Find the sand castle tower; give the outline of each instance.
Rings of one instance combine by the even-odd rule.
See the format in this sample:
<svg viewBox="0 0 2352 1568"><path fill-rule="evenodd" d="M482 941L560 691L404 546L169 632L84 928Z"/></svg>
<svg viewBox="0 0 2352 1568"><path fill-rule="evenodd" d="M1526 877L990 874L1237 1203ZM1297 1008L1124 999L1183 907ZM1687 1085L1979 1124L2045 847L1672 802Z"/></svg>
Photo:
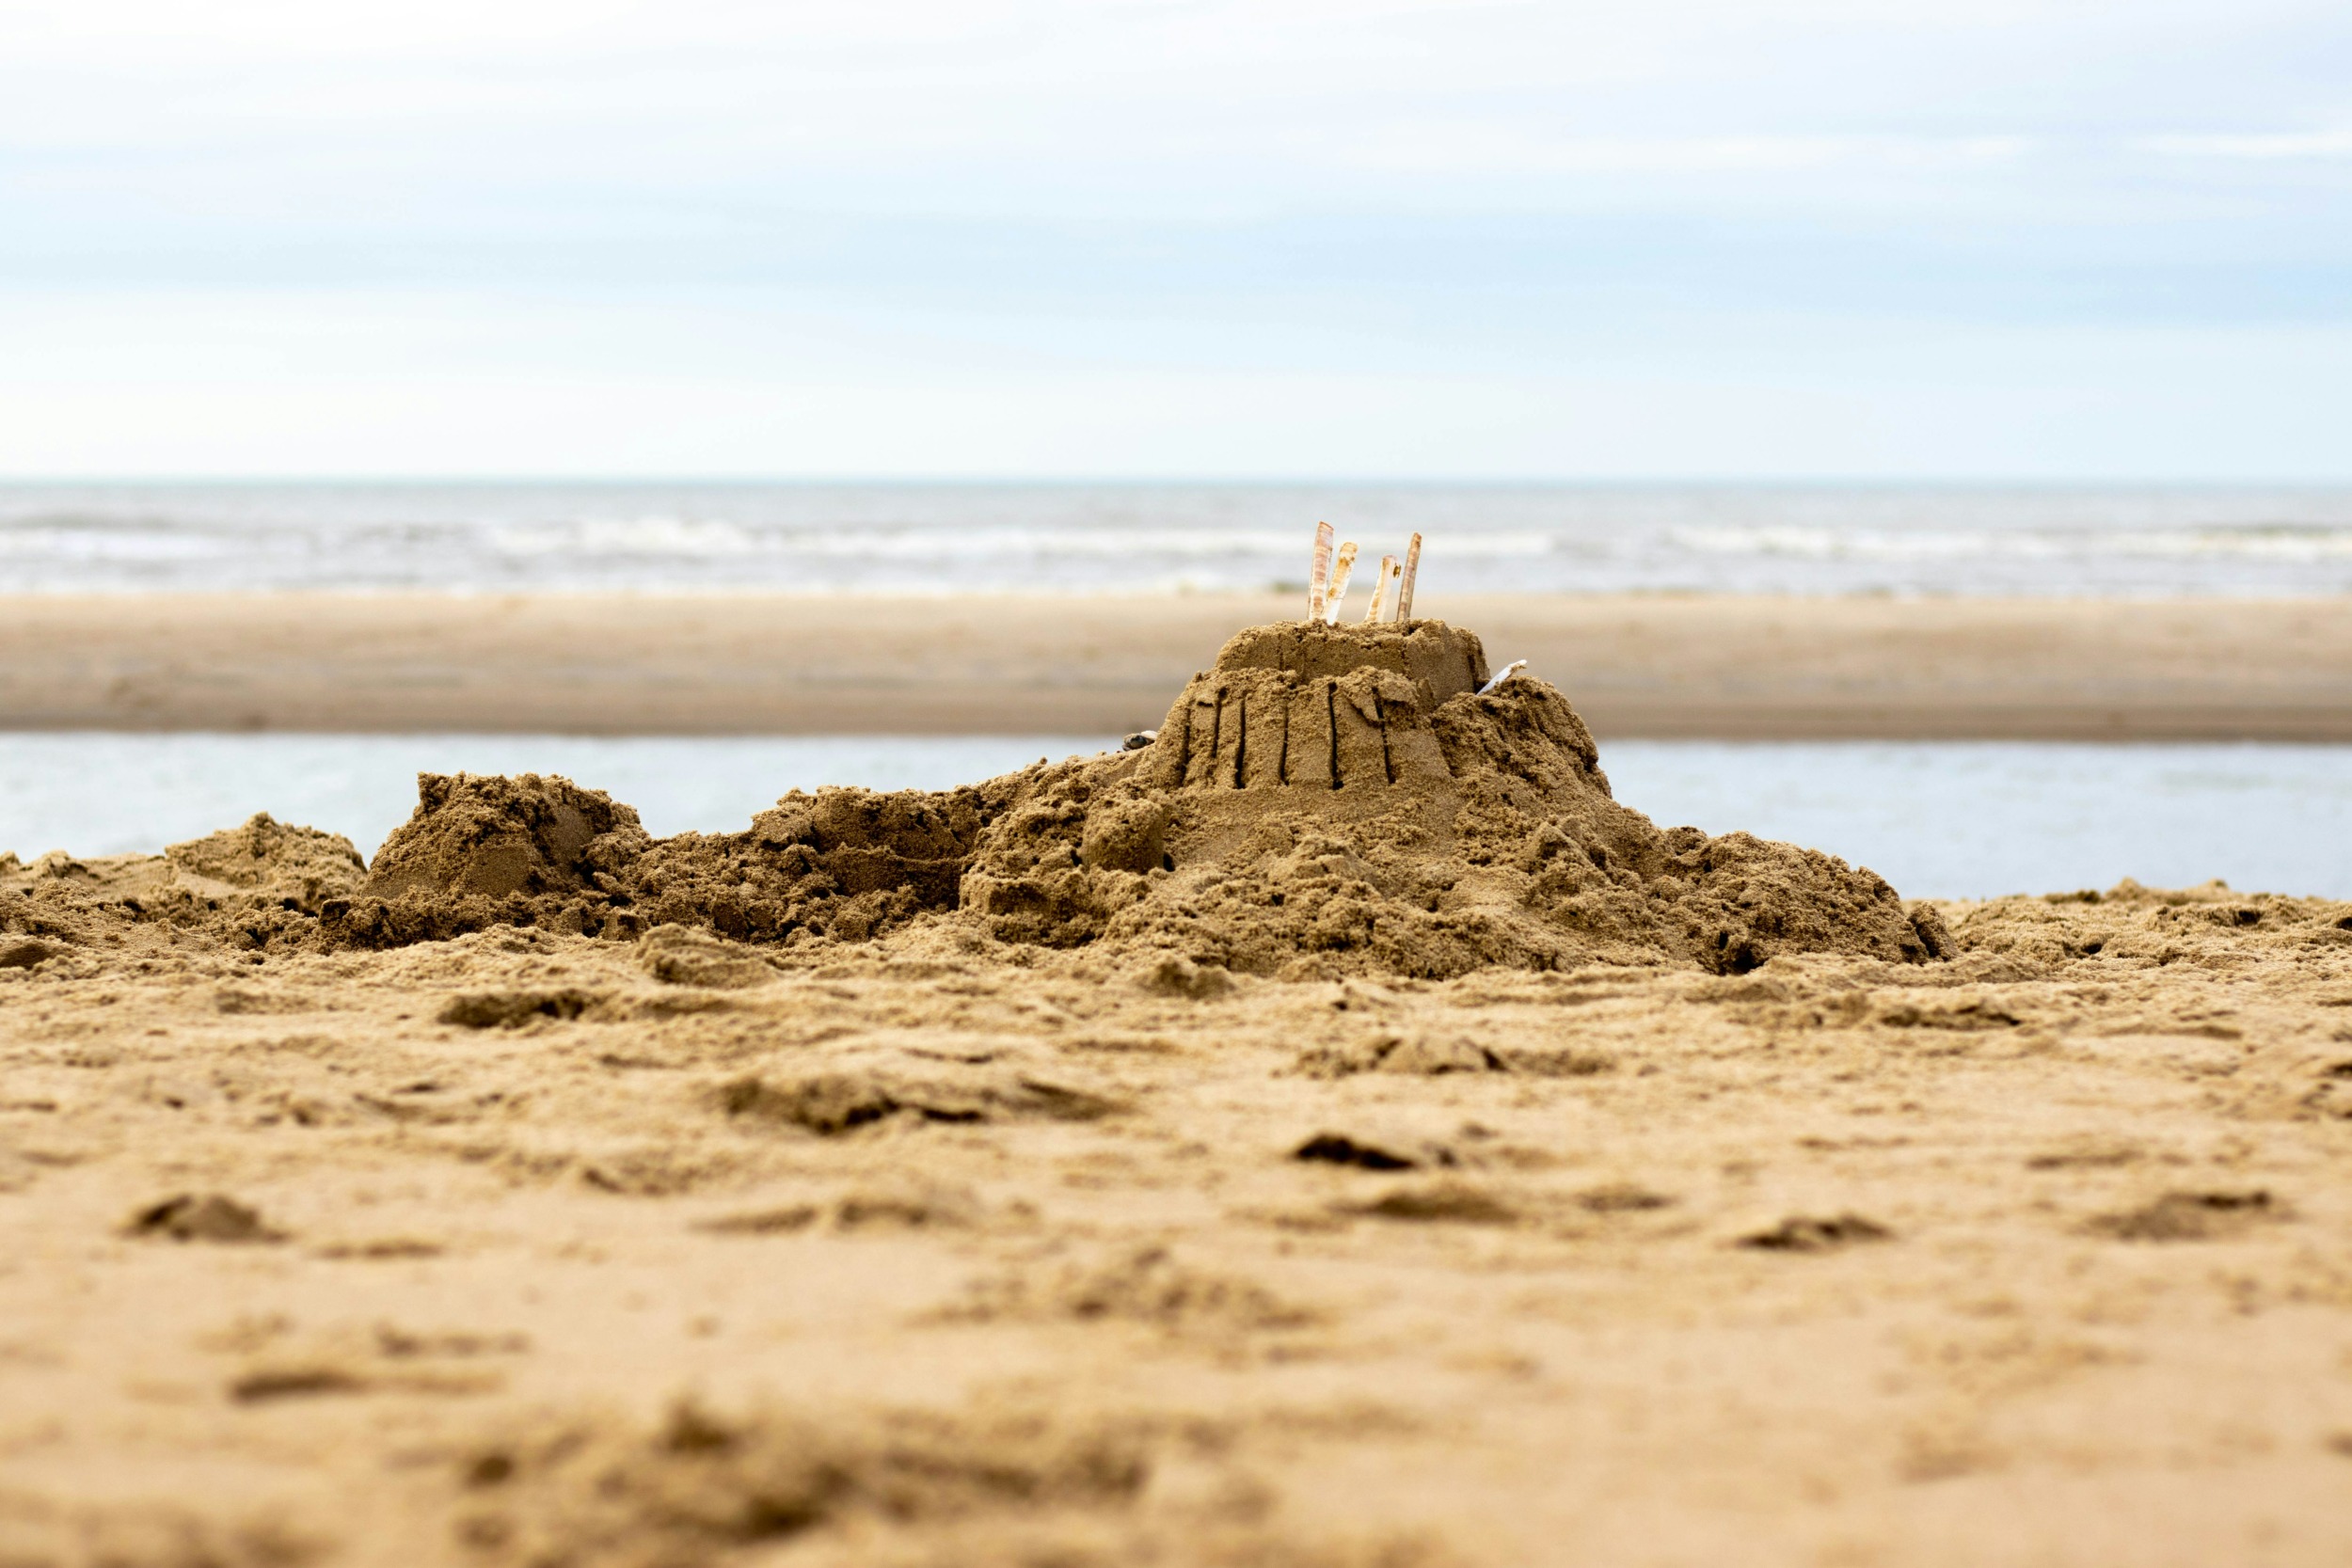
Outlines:
<svg viewBox="0 0 2352 1568"><path fill-rule="evenodd" d="M1460 800L1438 718L1448 703L1481 692L1490 679L1480 638L1438 621L1409 619L1421 539L1414 534L1404 559L1383 558L1367 618L1352 625L1337 620L1354 545L1342 546L1336 573L1330 569L1330 530L1319 527L1307 620L1246 628L1223 645L1212 669L1195 674L1176 699L1133 777L1136 784L1168 800L1189 848L1214 854L1235 846L1270 816L1359 824L1376 818L1416 818L1422 837L1448 838Z"/></svg>
<svg viewBox="0 0 2352 1568"><path fill-rule="evenodd" d="M1160 788L1326 791L1357 800L1396 785L1428 787L1451 777L1429 721L1441 704L1485 687L1489 673L1478 637L1430 620L1400 626L1339 626L1311 622L1254 627L1237 635L1221 650L1214 669L1196 675L1178 697L1153 743L1141 777Z"/></svg>
<svg viewBox="0 0 2352 1568"><path fill-rule="evenodd" d="M1346 843L1352 854L1413 859L1453 853L1506 793L1611 818L1593 829L1601 838L1621 839L1619 816L1585 726L1550 687L1534 680L1493 687L1479 637L1436 620L1343 626L1312 621L1249 627L1228 640L1211 669L1196 673L1177 696L1154 739L1089 804L1089 835L1106 818L1159 824L1149 856L1131 841L1125 851L1081 856L1095 866L1141 871L1254 861L1272 847L1309 841Z"/></svg>

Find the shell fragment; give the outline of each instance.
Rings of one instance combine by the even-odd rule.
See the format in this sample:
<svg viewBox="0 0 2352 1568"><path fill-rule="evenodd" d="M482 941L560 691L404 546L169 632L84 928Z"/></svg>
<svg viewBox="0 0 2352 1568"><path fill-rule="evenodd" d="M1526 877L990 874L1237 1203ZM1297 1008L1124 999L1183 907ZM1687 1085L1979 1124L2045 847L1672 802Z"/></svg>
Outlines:
<svg viewBox="0 0 2352 1568"><path fill-rule="evenodd" d="M1491 694L1518 671L1526 667L1529 661L1525 659L1514 660L1480 689L1477 694L1481 696Z"/></svg>
<svg viewBox="0 0 2352 1568"><path fill-rule="evenodd" d="M1384 614L1391 589L1398 578L1399 564L1395 557L1384 555L1381 559L1369 607L1364 619L1364 625L1375 625L1386 618Z"/></svg>
<svg viewBox="0 0 2352 1568"><path fill-rule="evenodd" d="M1327 623L1336 626L1358 549L1356 542L1348 541L1340 545L1330 574L1327 589L1323 619Z"/></svg>
<svg viewBox="0 0 2352 1568"><path fill-rule="evenodd" d="M1315 531L1309 594L1310 621L1324 620L1326 596L1331 566L1334 532L1328 522L1318 522Z"/></svg>

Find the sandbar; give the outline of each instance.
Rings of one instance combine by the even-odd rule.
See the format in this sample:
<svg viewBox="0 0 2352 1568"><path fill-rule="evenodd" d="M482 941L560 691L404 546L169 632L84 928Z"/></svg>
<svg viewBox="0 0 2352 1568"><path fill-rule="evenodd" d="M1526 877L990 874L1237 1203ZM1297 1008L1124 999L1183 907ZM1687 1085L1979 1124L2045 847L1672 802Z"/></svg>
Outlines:
<svg viewBox="0 0 2352 1568"><path fill-rule="evenodd" d="M1154 723L1171 691L1233 630L1298 613L1291 601L1265 596L968 597L282 595L16 596L0 602L0 729L656 734L1122 734ZM1599 737L2352 741L2352 603L2335 599L2127 601L1528 595L1450 599L1424 592L1423 612L1482 628L1499 663L1519 657L1567 693Z"/></svg>

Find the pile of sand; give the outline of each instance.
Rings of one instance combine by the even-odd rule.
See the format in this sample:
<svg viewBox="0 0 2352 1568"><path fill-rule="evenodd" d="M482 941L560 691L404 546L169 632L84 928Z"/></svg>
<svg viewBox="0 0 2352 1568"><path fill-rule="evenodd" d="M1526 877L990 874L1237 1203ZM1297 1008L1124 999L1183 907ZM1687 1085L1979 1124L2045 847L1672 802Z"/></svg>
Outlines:
<svg viewBox="0 0 2352 1568"><path fill-rule="evenodd" d="M1687 964L1740 973L1781 952L1836 952L1917 962L1941 954L1944 939L1931 912L1914 920L1883 879L1813 851L1687 828L1665 832L1613 799L1589 731L1554 687L1521 676L1480 696L1488 671L1477 638L1431 621L1402 627L1265 626L1238 634L1177 700L1153 744L1138 752L1044 770L983 833L962 885L962 911L1000 941L1170 949L1230 970L1300 977L1358 970L1437 977L1491 965L1540 970L1591 961Z"/></svg>
<svg viewBox="0 0 2352 1568"><path fill-rule="evenodd" d="M1918 963L1947 955L1949 940L1931 910L1910 911L1883 879L1811 849L1685 828L1663 831L1613 798L1589 732L1561 692L1535 677L1510 678L1491 693L1476 636L1427 620L1402 626L1266 626L1239 634L1190 682L1148 747L1046 766L940 794L832 789L787 795L742 833L650 838L630 808L558 777L423 776L418 810L362 871L347 842L262 818L156 858L16 869L20 887L46 895L0 917L65 937L94 910L264 949L385 948L509 926L628 940L674 924L791 951L868 942L1070 949L1293 979L1367 972L1438 978L1489 966L1543 970L1597 961L1743 973L1783 953L1833 953Z"/></svg>
<svg viewBox="0 0 2352 1568"><path fill-rule="evenodd" d="M26 865L11 853L0 853L0 888L18 896L0 899L0 967L27 967L51 948L167 944L180 941L218 942L245 949L316 950L322 943L322 914L341 897L358 890L368 877L366 863L347 838L308 828L280 824L264 812L233 829L169 847L162 856L117 856L86 862L54 851Z"/></svg>

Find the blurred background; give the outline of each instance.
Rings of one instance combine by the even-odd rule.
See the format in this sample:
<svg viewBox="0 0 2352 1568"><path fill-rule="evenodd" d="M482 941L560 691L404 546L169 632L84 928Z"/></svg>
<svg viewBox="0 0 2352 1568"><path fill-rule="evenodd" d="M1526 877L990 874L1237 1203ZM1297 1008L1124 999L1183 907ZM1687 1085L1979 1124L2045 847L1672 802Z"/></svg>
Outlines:
<svg viewBox="0 0 2352 1568"><path fill-rule="evenodd" d="M1423 531L1422 607L1503 621L1594 721L1620 797L1661 819L1788 836L1874 865L1908 893L1954 895L2201 879L2352 897L2352 13L2308 3L1518 4L1196 3L216 5L0 3L0 850L145 851L264 809L374 843L405 814L418 768L555 768L639 802L656 832L734 827L786 787L941 785L1117 739L1239 625L1287 610L1318 517L1378 553ZM456 657L429 609L358 652L344 635L352 595L387 603L610 595L634 651L595 664L578 634ZM964 645L991 673L946 722L902 705L938 600L1022 594L1023 646ZM1105 601L1141 629L1222 607L1098 706L993 700L1085 685L1110 657L1075 629ZM686 653L711 596L772 598L777 639ZM869 607L853 659L810 653L807 596ZM1554 641L1652 600L1688 601L1669 639ZM1731 632L1766 597L1831 651L1776 663L1774 636ZM597 721L482 694L583 686L612 695ZM1936 606L1933 646L1892 639L1887 602ZM834 706L785 700L815 686L858 694L853 736ZM303 681L351 694L341 707L281 698ZM168 607L228 600L200 636Z"/></svg>

